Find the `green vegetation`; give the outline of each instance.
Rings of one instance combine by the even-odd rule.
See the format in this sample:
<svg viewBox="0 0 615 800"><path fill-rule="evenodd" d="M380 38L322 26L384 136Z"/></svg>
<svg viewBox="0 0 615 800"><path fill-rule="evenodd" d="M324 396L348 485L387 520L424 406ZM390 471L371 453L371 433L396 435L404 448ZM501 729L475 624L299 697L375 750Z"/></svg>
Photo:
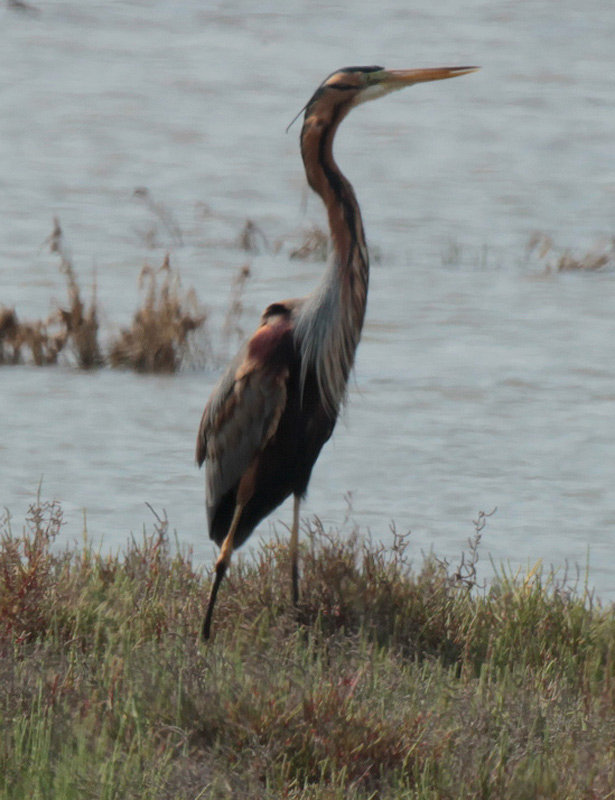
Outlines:
<svg viewBox="0 0 615 800"><path fill-rule="evenodd" d="M220 594L213 641L206 647L196 642L209 582L193 565L191 555L169 545L166 519L158 519L153 532L131 540L122 556L98 554L87 546L62 552L53 543L63 521L58 504L33 505L22 533L15 532L8 516L2 520L0 560L0 798L166 798L434 798L606 798L615 796L615 614L567 584L537 570L516 578L502 573L486 590L476 586L474 569L483 516L465 562L455 569L431 556L415 569L408 560L409 540L394 533L392 548L378 547L352 530L329 535L315 519L304 534L302 598L297 617L289 606L288 551L280 540L263 547L254 559L236 559Z"/></svg>

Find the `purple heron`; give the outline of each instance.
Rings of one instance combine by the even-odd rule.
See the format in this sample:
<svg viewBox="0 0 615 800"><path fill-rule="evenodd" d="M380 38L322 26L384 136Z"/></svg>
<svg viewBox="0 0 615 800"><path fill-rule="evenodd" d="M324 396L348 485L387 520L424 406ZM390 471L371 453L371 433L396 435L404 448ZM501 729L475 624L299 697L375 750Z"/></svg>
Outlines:
<svg viewBox="0 0 615 800"><path fill-rule="evenodd" d="M391 71L377 66L340 68L322 83L307 103L300 137L302 157L308 183L321 198L327 210L331 243L329 260L321 282L308 297L275 302L264 309L259 326L220 378L205 408L198 433L195 457L200 467L206 461L206 504L210 537L221 547L202 630L203 639L208 640L216 596L235 549L244 543L259 522L293 494L294 504L290 543L292 602L298 603L298 542L300 502L304 498L316 459L332 433L344 399L364 319L368 287L369 263L361 214L354 190L333 159L333 142L339 124L353 107L415 83L452 78L475 71L477 67L450 67Z"/></svg>

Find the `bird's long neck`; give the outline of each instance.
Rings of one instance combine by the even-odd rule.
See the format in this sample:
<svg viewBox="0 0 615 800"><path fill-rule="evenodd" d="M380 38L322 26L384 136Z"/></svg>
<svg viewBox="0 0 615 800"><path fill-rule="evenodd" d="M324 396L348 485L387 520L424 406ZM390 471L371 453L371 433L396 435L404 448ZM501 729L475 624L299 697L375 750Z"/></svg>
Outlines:
<svg viewBox="0 0 615 800"><path fill-rule="evenodd" d="M322 199L328 214L330 231L333 247L338 259L341 272L340 277L347 277L356 271L367 272L367 255L361 213L354 191L350 183L340 170L333 157L333 140L342 117L326 120L319 116L307 118L304 124L301 136L301 150L308 182L311 187Z"/></svg>
<svg viewBox="0 0 615 800"><path fill-rule="evenodd" d="M301 151L309 185L322 199L327 210L332 244L326 271L318 288L307 299L296 326L298 340L301 344L303 379L310 368L314 371L324 406L332 416L336 415L345 397L347 383L362 330L367 298L369 271L369 262L360 209L351 184L341 172L333 157L333 139L344 112L333 107L329 113L306 115L301 135Z"/></svg>

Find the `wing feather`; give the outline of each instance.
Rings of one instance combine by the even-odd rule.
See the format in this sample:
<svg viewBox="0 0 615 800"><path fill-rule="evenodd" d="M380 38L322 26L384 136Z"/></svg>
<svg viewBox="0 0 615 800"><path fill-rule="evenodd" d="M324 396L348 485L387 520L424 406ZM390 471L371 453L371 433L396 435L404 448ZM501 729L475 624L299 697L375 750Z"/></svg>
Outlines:
<svg viewBox="0 0 615 800"><path fill-rule="evenodd" d="M209 514L222 497L236 485L258 454L275 434L286 404L288 372L288 367L268 368L258 361L250 358L246 346L229 366L214 389L204 412L197 439L197 460L200 466L206 460L206 501Z"/></svg>

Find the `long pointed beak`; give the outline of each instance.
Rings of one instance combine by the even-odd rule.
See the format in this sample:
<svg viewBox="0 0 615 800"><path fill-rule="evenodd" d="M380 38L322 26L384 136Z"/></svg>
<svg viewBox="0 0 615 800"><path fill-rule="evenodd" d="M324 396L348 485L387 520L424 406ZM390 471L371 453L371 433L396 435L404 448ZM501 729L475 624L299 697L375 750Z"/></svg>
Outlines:
<svg viewBox="0 0 615 800"><path fill-rule="evenodd" d="M383 71L381 83L391 90L412 85L416 83L446 79L464 75L477 71L481 67L471 66L466 66L462 67L446 67L403 70L389 70Z"/></svg>

